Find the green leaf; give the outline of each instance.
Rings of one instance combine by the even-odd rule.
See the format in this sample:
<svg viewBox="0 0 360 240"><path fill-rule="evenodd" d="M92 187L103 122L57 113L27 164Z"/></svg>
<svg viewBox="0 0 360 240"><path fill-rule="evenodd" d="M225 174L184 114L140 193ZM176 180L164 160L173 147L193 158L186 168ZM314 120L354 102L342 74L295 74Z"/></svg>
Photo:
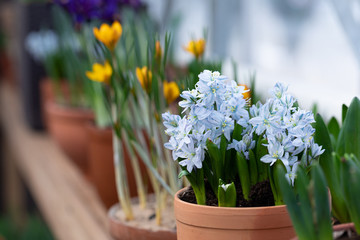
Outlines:
<svg viewBox="0 0 360 240"><path fill-rule="evenodd" d="M266 138L265 140L264 138L258 141L257 140L256 153L256 157L258 169L259 178L259 182L263 181L268 179L269 165L269 164L264 163L261 161L260 160L264 155L268 154L268 150L266 146L263 145L267 143Z"/></svg>
<svg viewBox="0 0 360 240"><path fill-rule="evenodd" d="M348 108L344 103L342 106L342 124L344 122L347 114Z"/></svg>
<svg viewBox="0 0 360 240"><path fill-rule="evenodd" d="M299 201L301 205L301 210L304 220L304 225L311 235L314 236L312 239L316 239L315 236L314 220L313 218L312 211L311 201L309 197L308 189L310 186L309 179L305 172L304 167L303 169L300 165L298 168L296 181L295 188L298 195Z"/></svg>
<svg viewBox="0 0 360 240"><path fill-rule="evenodd" d="M258 169L257 162L255 156L255 155L251 149L249 149L249 164L250 180L251 186L255 185L258 181Z"/></svg>
<svg viewBox="0 0 360 240"><path fill-rule="evenodd" d="M315 203L314 209L316 221L315 221L318 233L317 236L318 239L332 239L332 229L331 220L330 207L328 191L327 185L324 174L319 165L315 164L313 167L311 173L314 185L313 192Z"/></svg>
<svg viewBox="0 0 360 240"><path fill-rule="evenodd" d="M314 139L316 143L322 146L325 151L319 158L319 163L322 169L323 170L331 191L333 213L338 220L342 221L347 219L346 214L346 208L344 200L342 194L342 190L339 183L336 172L337 167L334 164L336 161L333 155L333 150L328 130L320 114L317 114L315 119L316 121L315 128L315 132Z"/></svg>
<svg viewBox="0 0 360 240"><path fill-rule="evenodd" d="M338 122L335 117L332 117L329 122L328 124L328 128L332 144L332 145L335 149L336 145L336 144L340 130L340 126Z"/></svg>
<svg viewBox="0 0 360 240"><path fill-rule="evenodd" d="M251 187L250 180L249 169L247 161L242 153L237 152L236 155L236 157L238 172L241 185L244 198L244 199L249 200L250 185Z"/></svg>
<svg viewBox="0 0 360 240"><path fill-rule="evenodd" d="M352 101L348 110L342 127L339 134L336 151L340 156L344 156L345 153L352 153L358 158L360 158L360 120L360 103L359 99L355 97Z"/></svg>
<svg viewBox="0 0 360 240"><path fill-rule="evenodd" d="M345 187L343 189L346 202L349 212L351 221L354 222L355 226L357 232L360 233L360 206L359 202L360 192L360 170L358 166L350 156L346 154L345 160L341 162L343 174L342 172L342 179Z"/></svg>
<svg viewBox="0 0 360 240"><path fill-rule="evenodd" d="M284 165L281 160L277 160L274 164L274 165L270 167L270 171L269 178L271 186L272 191L274 196L275 204L276 205L282 205L284 204L280 189L279 183L278 178L279 180L279 175L283 173L282 172L280 169L286 170Z"/></svg>
<svg viewBox="0 0 360 240"><path fill-rule="evenodd" d="M236 207L236 190L235 185L233 182L229 184L225 184L220 178L219 182L218 191L218 206L221 207Z"/></svg>
<svg viewBox="0 0 360 240"><path fill-rule="evenodd" d="M232 136L232 139L234 139L238 141L240 141L242 138L243 127L240 125L236 123L234 129Z"/></svg>
<svg viewBox="0 0 360 240"><path fill-rule="evenodd" d="M314 231L309 231L305 219L304 214L301 208L303 205L299 203L294 187L291 187L285 176L286 171L280 167L279 169L277 182L279 182L279 186L285 203L286 203L289 214L295 230L299 240L315 240L315 236ZM303 171L303 169L299 169L298 171ZM304 196L308 196L307 194Z"/></svg>
<svg viewBox="0 0 360 240"><path fill-rule="evenodd" d="M217 179L220 179L222 175L223 169L223 157L221 152L217 145L208 139L206 144L209 155L213 173L214 173L214 177Z"/></svg>

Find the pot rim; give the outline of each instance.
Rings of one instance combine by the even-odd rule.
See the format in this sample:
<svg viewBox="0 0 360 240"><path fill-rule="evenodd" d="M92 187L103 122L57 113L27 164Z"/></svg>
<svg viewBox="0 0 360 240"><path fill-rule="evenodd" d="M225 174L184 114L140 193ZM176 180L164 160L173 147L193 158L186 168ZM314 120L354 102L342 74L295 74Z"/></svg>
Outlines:
<svg viewBox="0 0 360 240"><path fill-rule="evenodd" d="M286 206L287 205L263 207L218 207L198 205L190 203L180 200L179 195L187 188L183 188L176 193L174 199L174 204L175 216L178 223L196 227L208 228L240 230L249 230L280 229L292 229L292 224Z"/></svg>
<svg viewBox="0 0 360 240"><path fill-rule="evenodd" d="M234 210L241 209L245 211L250 210L268 210L269 208L274 209L282 209L285 207L286 209L286 205L271 206L257 207L225 207L211 206L195 204L184 201L179 198L180 193L181 193L187 189L189 187L185 187L176 192L174 199L176 204L177 203L182 204L187 206L190 208L194 207L202 209L206 209L214 211L218 211L216 209L223 211L232 212L232 214Z"/></svg>
<svg viewBox="0 0 360 240"><path fill-rule="evenodd" d="M144 232L155 233L176 233L176 230L170 229L167 230L163 229L155 230L139 227L137 227L127 224L126 221L122 221L122 220L116 217L116 213L118 209L122 209L121 208L119 203L115 203L115 204L111 206L107 213L109 221L110 221L110 228L113 224L125 226L124 227L124 228L133 229L137 229ZM132 199L135 199L137 202L137 198L136 197ZM131 221L135 221L137 220L133 220Z"/></svg>
<svg viewBox="0 0 360 240"><path fill-rule="evenodd" d="M91 109L83 108L71 107L64 105L59 104L53 101L48 101L45 103L45 107L46 111L54 115L56 115L60 117L67 117L83 119L87 119L90 121L94 119L94 114L92 110Z"/></svg>

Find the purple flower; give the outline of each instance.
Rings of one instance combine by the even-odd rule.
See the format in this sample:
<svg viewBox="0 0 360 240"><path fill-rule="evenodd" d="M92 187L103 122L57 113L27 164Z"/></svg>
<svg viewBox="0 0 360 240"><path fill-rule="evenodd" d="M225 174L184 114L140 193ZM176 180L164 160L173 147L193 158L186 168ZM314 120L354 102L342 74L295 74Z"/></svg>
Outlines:
<svg viewBox="0 0 360 240"><path fill-rule="evenodd" d="M94 19L98 19L111 22L117 18L119 10L123 7L128 6L136 9L142 6L142 2L139 0L54 0L54 3L61 6L65 9L71 14L75 21L79 23L90 20Z"/></svg>

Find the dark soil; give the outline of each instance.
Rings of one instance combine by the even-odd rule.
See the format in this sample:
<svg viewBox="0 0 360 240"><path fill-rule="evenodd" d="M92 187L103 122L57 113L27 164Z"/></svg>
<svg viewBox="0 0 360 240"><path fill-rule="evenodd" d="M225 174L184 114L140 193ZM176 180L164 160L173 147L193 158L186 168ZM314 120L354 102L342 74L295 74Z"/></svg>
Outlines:
<svg viewBox="0 0 360 240"><path fill-rule="evenodd" d="M271 189L270 182L268 180L258 183L251 187L249 195L249 201L245 200L242 193L241 187L239 182L235 182L237 193L237 202L236 207L253 207L270 206L274 206L274 200L273 195ZM210 185L206 181L205 185L206 193L206 205L211 206L218 206L218 201L215 194L212 190ZM182 192L182 194L178 197L182 200L189 203L197 204L195 194L191 186L186 191Z"/></svg>

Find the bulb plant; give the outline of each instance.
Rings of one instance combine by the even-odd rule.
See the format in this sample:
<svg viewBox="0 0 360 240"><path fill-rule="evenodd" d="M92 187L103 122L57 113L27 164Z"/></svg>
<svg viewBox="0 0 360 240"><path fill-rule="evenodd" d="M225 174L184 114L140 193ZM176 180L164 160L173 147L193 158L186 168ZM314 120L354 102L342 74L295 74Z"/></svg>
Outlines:
<svg viewBox="0 0 360 240"><path fill-rule="evenodd" d="M295 187L294 189L289 182L284 179L285 171L280 168L280 174L278 178L280 188L295 230L299 240L333 239L331 219L331 208L329 200L328 188L324 173L318 163L312 165L310 176L307 176L305 168L299 167L296 172L297 176Z"/></svg>
<svg viewBox="0 0 360 240"><path fill-rule="evenodd" d="M98 28L94 28L93 32L103 53L104 60L94 63L93 68L85 73L89 79L100 84L106 96L104 100L111 110L113 133L114 157L117 189L121 206L126 216L126 220L134 220L126 175L127 174L123 154L125 150L129 153L136 181L140 207L145 208L147 204L146 187L141 173L137 156L138 154L147 167L150 180L156 199L156 222L161 225L161 210L164 209L168 193L172 194L180 187L177 178L177 169L170 157L170 153L161 148L165 135L159 128L163 126L160 121L159 114L163 109L167 109L171 103L177 99L180 91L176 83L167 81L165 71L170 36L166 35L163 49L158 38L149 37L148 32L141 28L142 24L132 25L137 21L133 19L123 24L114 21L111 25L104 23ZM143 42L146 37L151 40Z"/></svg>
<svg viewBox="0 0 360 240"><path fill-rule="evenodd" d="M277 165L285 169L287 179L293 184L299 164L306 168L324 152L315 142L313 137L315 130L311 125L314 121L313 114L309 111L302 110L297 105L296 99L286 92L288 88L278 82L271 91L272 96L265 104L257 103L249 107L249 99L244 99L245 88L217 72L205 71L200 74L194 89L185 91L180 95L183 99L179 104L183 109L184 117L167 113L163 114L164 125L170 138L165 147L172 151L173 160L177 160L182 169L179 177L184 176L188 179L194 191L197 203L202 205L206 204L205 183L204 178L207 180L218 200L219 206L234 207L236 197L235 182L239 178L244 199L248 200L251 186L269 179L276 206L284 203L276 180L279 173Z"/></svg>
<svg viewBox="0 0 360 240"><path fill-rule="evenodd" d="M360 130L359 126L360 116L360 102L358 98L354 98L349 107L343 105L342 120L342 127L335 118L332 118L327 125L319 114L316 116L317 121L315 126L316 130L315 139L325 148L325 153L321 156L319 161L328 182L331 193L332 201L332 213L335 218L342 223L354 222L357 230L359 234L359 216L360 212L359 205L354 202L355 197L359 195L359 191L358 182L360 181L359 174L360 153L359 149L360 137Z"/></svg>

